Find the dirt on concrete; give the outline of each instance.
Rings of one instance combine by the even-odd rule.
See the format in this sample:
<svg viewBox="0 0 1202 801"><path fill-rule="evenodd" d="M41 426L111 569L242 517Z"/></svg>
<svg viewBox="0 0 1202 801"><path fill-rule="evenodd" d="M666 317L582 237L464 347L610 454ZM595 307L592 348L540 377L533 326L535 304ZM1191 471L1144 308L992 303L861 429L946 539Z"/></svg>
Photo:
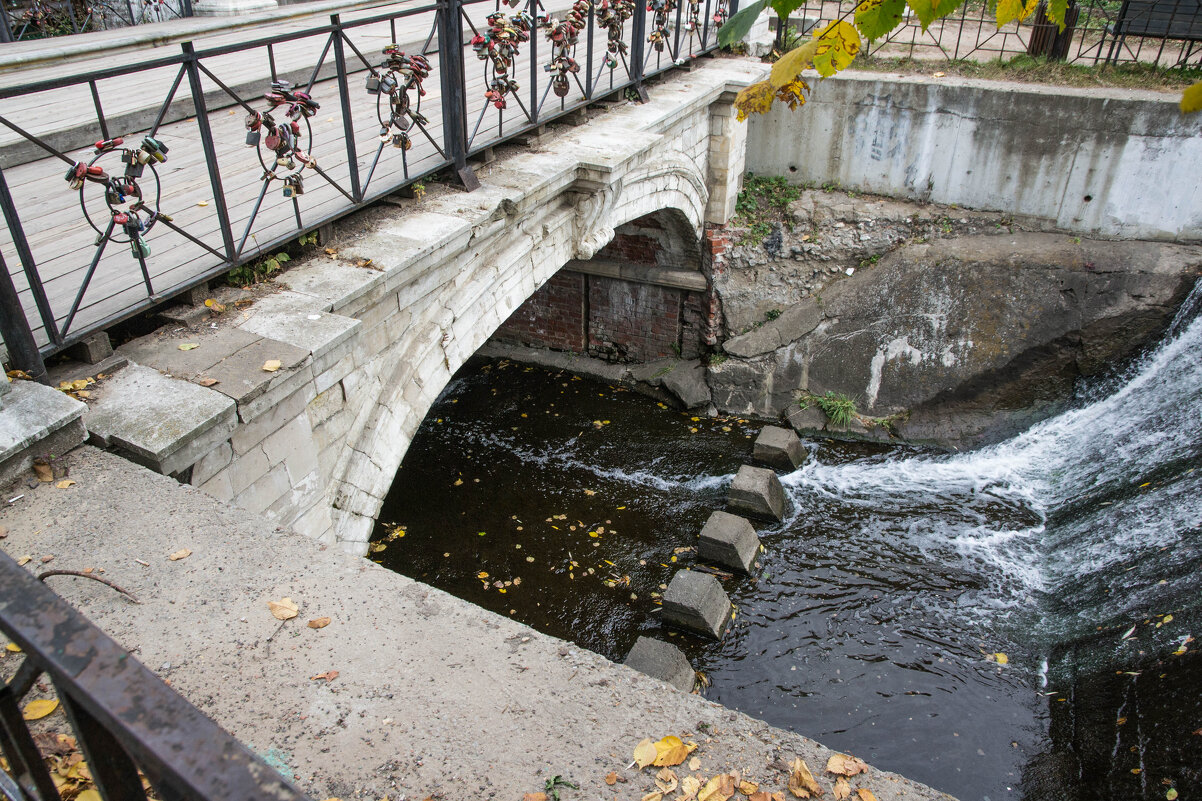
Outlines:
<svg viewBox="0 0 1202 801"><path fill-rule="evenodd" d="M328 548L96 448L85 446L61 458L75 484L64 489L28 476L6 489L0 502L0 522L8 531L0 546L12 557L31 556L28 570L104 568L104 576L137 595L137 605L100 583L67 576L48 579L49 584L174 688L314 797L414 799L519 799L558 774L580 788L559 787L562 799L639 799L654 788L652 770L628 770L636 743L672 734L697 742L701 778L736 769L766 790L786 792L787 764L801 756L830 793L834 777L821 771L832 752L816 743L687 693L363 560ZM872 769L851 780L883 801L949 798L899 776ZM299 617L281 622L270 614L267 603L286 597L299 604ZM308 628L307 620L330 617L325 628ZM191 555L173 562L167 556L186 548ZM333 681L311 677L338 670ZM613 771L621 780L610 786L604 778Z"/></svg>

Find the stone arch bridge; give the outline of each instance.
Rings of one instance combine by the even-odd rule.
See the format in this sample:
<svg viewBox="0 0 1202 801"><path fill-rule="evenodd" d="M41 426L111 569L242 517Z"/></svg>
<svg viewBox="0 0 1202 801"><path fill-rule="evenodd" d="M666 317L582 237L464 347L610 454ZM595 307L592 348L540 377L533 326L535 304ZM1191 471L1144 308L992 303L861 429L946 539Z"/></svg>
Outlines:
<svg viewBox="0 0 1202 801"><path fill-rule="evenodd" d="M321 255L283 274L288 289L264 298L211 331L152 334L119 348L131 364L98 386L82 419L92 439L216 496L356 554L365 553L375 519L408 446L429 408L456 370L529 298L565 266L614 278L704 290L710 255L705 226L723 224L731 217L744 165L745 126L735 120L732 103L736 90L757 78L761 67L739 60L714 58L659 84L650 103L619 106L577 127L560 127L525 150L504 156L481 171L481 188L469 194L451 190L403 207L380 206L344 223L337 257ZM645 265L640 275L623 275L621 266L590 262L614 237L615 229L649 215L674 238L673 263ZM260 369L268 358L282 362L274 374ZM206 377L220 381L208 389L198 384ZM200 347L180 351L184 339Z"/></svg>

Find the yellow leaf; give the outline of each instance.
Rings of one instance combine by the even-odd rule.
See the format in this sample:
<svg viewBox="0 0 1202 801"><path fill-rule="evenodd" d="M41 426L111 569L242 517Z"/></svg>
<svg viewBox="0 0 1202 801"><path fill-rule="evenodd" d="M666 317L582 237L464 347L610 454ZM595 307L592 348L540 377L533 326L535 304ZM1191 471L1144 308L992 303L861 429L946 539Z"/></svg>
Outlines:
<svg viewBox="0 0 1202 801"><path fill-rule="evenodd" d="M203 207L207 207L208 205L208 201L199 201L196 206Z"/></svg>
<svg viewBox="0 0 1202 801"><path fill-rule="evenodd" d="M307 626L312 629L320 629L329 625L332 620L328 617L319 617L319 618L308 620Z"/></svg>
<svg viewBox="0 0 1202 801"><path fill-rule="evenodd" d="M998 664L1008 664L1008 657L1006 653L999 652L992 655Z"/></svg>
<svg viewBox="0 0 1202 801"><path fill-rule="evenodd" d="M696 796L701 787L701 780L695 776L688 776L681 780L680 794L675 801L688 801Z"/></svg>
<svg viewBox="0 0 1202 801"><path fill-rule="evenodd" d="M1166 792L1166 801L1175 801L1178 797L1178 792L1176 788L1170 787Z"/></svg>
<svg viewBox="0 0 1202 801"><path fill-rule="evenodd" d="M1202 82L1198 82L1185 89L1180 102L1180 109L1182 113L1194 113L1202 110Z"/></svg>
<svg viewBox="0 0 1202 801"><path fill-rule="evenodd" d="M643 797L642 795L641 801L662 801L663 793L658 791L646 793Z"/></svg>
<svg viewBox="0 0 1202 801"><path fill-rule="evenodd" d="M199 345L195 343L185 343L178 346L178 349L182 351L189 351L195 349L199 347Z"/></svg>
<svg viewBox="0 0 1202 801"><path fill-rule="evenodd" d="M5 647L7 651L15 653L21 653L21 648L17 644L9 642L11 643L7 643Z"/></svg>
<svg viewBox="0 0 1202 801"><path fill-rule="evenodd" d="M1037 5L1037 0L1002 0L998 0L996 11L997 23L999 28L1014 20L1022 21L1033 13Z"/></svg>
<svg viewBox="0 0 1202 801"><path fill-rule="evenodd" d="M835 754L827 761L826 770L831 773L848 777L867 772L868 768L866 764L861 760L857 758L842 754Z"/></svg>
<svg viewBox="0 0 1202 801"><path fill-rule="evenodd" d="M272 615L277 619L282 621L291 619L297 616L299 607L291 598L286 597L278 601L269 601L267 605Z"/></svg>
<svg viewBox="0 0 1202 801"><path fill-rule="evenodd" d="M273 359L265 362L262 367L262 371L273 372L278 371L282 365L281 361L277 359Z"/></svg>
<svg viewBox="0 0 1202 801"><path fill-rule="evenodd" d="M824 792L818 784L804 761L799 758L795 758L791 766L791 771L788 781L788 790L795 796L800 798L820 797Z"/></svg>
<svg viewBox="0 0 1202 801"><path fill-rule="evenodd" d="M734 104L737 111L737 120L744 121L752 113L762 114L767 113L772 106L774 95L774 91L771 85L766 81L751 84L738 92Z"/></svg>
<svg viewBox="0 0 1202 801"><path fill-rule="evenodd" d="M27 721L32 721L41 719L46 717L55 711L60 703L57 699L39 699L30 702L26 705L23 711L23 718Z"/></svg>
<svg viewBox="0 0 1202 801"><path fill-rule="evenodd" d="M750 796L757 792L759 787L757 783L744 780L745 781L740 782L738 788L741 793L745 795Z"/></svg>
<svg viewBox="0 0 1202 801"><path fill-rule="evenodd" d="M178 561L186 558L193 553L187 548L183 548L169 555L168 558L171 561Z"/></svg>
<svg viewBox="0 0 1202 801"><path fill-rule="evenodd" d="M735 789L735 784L733 776L724 773L713 777L698 793L698 801L724 801L734 795Z"/></svg>
<svg viewBox="0 0 1202 801"><path fill-rule="evenodd" d="M65 489L75 485L77 483L73 480L69 479L65 479L56 483L56 487L60 489Z"/></svg>
<svg viewBox="0 0 1202 801"><path fill-rule="evenodd" d="M634 760L640 769L652 764L656 759L658 755L658 751L651 740L648 737L636 745L633 755Z"/></svg>
<svg viewBox="0 0 1202 801"><path fill-rule="evenodd" d="M828 77L849 66L856 56L861 46L860 37L854 26L844 20L834 20L815 36L817 45L813 58L814 66L822 77Z"/></svg>
<svg viewBox="0 0 1202 801"><path fill-rule="evenodd" d="M860 801L877 801L876 797L872 792L872 791L866 788L857 788L856 792L860 799Z"/></svg>
<svg viewBox="0 0 1202 801"><path fill-rule="evenodd" d="M814 57L818 48L818 39L811 39L810 41L784 54L773 66L768 81L773 89L778 89L794 80L803 70L812 67L814 63ZM699 419L695 417L691 419L696 421Z"/></svg>
<svg viewBox="0 0 1202 801"><path fill-rule="evenodd" d="M23 566L27 564L33 560L31 556L26 555L19 558L17 562L19 566Z"/></svg>
<svg viewBox="0 0 1202 801"><path fill-rule="evenodd" d="M40 482L52 482L54 477L52 467L47 464L34 463L33 469Z"/></svg>
<svg viewBox="0 0 1202 801"><path fill-rule="evenodd" d="M849 797L851 791L849 783L845 777L839 776L836 781L833 790L836 801L841 801Z"/></svg>
<svg viewBox="0 0 1202 801"><path fill-rule="evenodd" d="M653 763L656 766L673 766L681 764L692 750L681 741L679 737L667 735L655 744L657 756Z"/></svg>
<svg viewBox="0 0 1202 801"><path fill-rule="evenodd" d="M544 792L538 792L536 793L526 793L523 797L523 801L547 801L547 794Z"/></svg>

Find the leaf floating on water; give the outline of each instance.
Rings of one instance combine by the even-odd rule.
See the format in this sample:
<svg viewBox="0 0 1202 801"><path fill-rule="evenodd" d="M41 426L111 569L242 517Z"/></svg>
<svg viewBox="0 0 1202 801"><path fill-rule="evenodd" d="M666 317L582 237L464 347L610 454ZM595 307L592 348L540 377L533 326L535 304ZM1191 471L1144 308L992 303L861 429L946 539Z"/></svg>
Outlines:
<svg viewBox="0 0 1202 801"><path fill-rule="evenodd" d="M795 796L799 798L820 797L824 792L821 786L817 783L805 762L799 758L795 758L791 766L791 771L788 781L788 790Z"/></svg>
<svg viewBox="0 0 1202 801"><path fill-rule="evenodd" d="M1128 630L1121 635L1120 639L1125 640L1132 637L1137 628L1137 624L1133 624Z"/></svg>
<svg viewBox="0 0 1202 801"><path fill-rule="evenodd" d="M1178 792L1176 788L1170 787L1166 792L1166 801L1175 801L1178 797Z"/></svg>
<svg viewBox="0 0 1202 801"><path fill-rule="evenodd" d="M997 663L1003 665L1008 664L1008 657L1006 653L998 652L993 655Z"/></svg>
<svg viewBox="0 0 1202 801"><path fill-rule="evenodd" d="M827 771L834 774L848 777L867 772L868 766L861 760L857 758L842 754L835 754L828 761L826 768Z"/></svg>
<svg viewBox="0 0 1202 801"><path fill-rule="evenodd" d="M278 601L269 601L267 605L272 615L277 619L283 621L295 618L298 614L298 606L290 597L285 597Z"/></svg>
<svg viewBox="0 0 1202 801"><path fill-rule="evenodd" d="M25 707L22 714L24 721L33 721L42 719L53 713L57 708L60 702L56 699L40 699L29 702Z"/></svg>

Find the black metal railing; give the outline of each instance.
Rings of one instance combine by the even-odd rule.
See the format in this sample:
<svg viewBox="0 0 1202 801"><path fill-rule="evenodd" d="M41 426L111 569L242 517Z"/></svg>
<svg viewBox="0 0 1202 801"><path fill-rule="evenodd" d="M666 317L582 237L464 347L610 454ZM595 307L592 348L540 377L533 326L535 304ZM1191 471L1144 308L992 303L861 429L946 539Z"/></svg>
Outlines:
<svg viewBox="0 0 1202 801"><path fill-rule="evenodd" d="M13 269L0 271L0 312L25 322L25 346L9 342L10 353L50 354L185 290L265 255L372 201L450 166L468 189L476 184L467 158L620 90L642 91L643 80L717 48L717 25L737 9L737 0L586 0L572 1L516 0L514 9L493 0L439 0L431 4L375 9L348 20L333 14L329 24L204 50L184 42L178 54L0 89L0 204L7 228L0 232L0 254ZM41 364L17 364L36 375Z"/></svg>
<svg viewBox="0 0 1202 801"><path fill-rule="evenodd" d="M193 16L192 0L14 0L9 3L0 2L0 43L48 38L171 20Z"/></svg>
<svg viewBox="0 0 1202 801"><path fill-rule="evenodd" d="M107 801L145 801L143 775L159 798L186 801L308 801L308 797L163 682L125 650L5 554L0 551L0 631L23 651L21 664L6 684L0 684L0 746L11 772L0 771L0 796L11 801L50 801L62 798L25 719L20 705L43 676L47 677L72 729L96 788Z"/></svg>
<svg viewBox="0 0 1202 801"><path fill-rule="evenodd" d="M1066 16L1067 28L1062 32L1045 18L1043 5L1027 20L997 27L993 3L970 0L947 17L937 20L924 31L918 18L907 10L901 25L887 35L865 46L864 55L943 60L1006 60L1019 55L1041 56L1086 65L1125 63L1151 64L1163 68L1202 66L1202 0L1087 0L1070 3ZM813 0L792 13L790 28L798 34L807 33L837 18L849 16L856 3L837 0ZM785 46L788 42L784 27L778 33L778 44Z"/></svg>

